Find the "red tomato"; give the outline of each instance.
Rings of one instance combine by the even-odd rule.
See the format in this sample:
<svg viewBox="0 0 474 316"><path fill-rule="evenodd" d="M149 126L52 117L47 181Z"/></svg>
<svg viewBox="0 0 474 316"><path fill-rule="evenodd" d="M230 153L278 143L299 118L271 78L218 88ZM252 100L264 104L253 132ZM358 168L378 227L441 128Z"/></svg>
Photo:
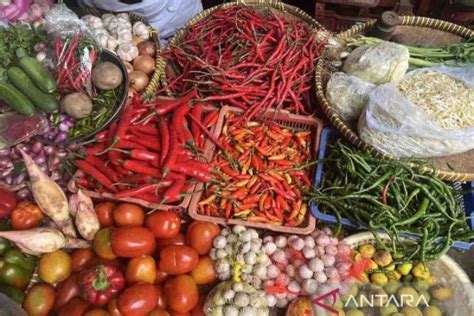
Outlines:
<svg viewBox="0 0 474 316"><path fill-rule="evenodd" d="M170 316L191 316L191 314L189 312L183 313L172 311L171 312Z"/></svg>
<svg viewBox="0 0 474 316"><path fill-rule="evenodd" d="M29 289L25 297L23 304L23 308L29 315L36 316L47 316L53 308L55 301L55 294L54 287L48 284L43 283L34 285L31 289Z"/></svg>
<svg viewBox="0 0 474 316"><path fill-rule="evenodd" d="M119 296L118 301L118 308L121 313L127 316L146 316L150 312L157 306L157 302L160 294L160 289L156 286L151 284L143 283L135 284L125 289L125 291Z"/></svg>
<svg viewBox="0 0 474 316"><path fill-rule="evenodd" d="M131 258L127 265L126 270L125 277L128 283L133 283L145 282L148 283L154 283L156 278L156 264L154 258L150 256L143 256L139 257Z"/></svg>
<svg viewBox="0 0 474 316"><path fill-rule="evenodd" d="M157 242L157 250L160 251L170 245L185 245L185 236L181 233L178 234L178 235L173 238L169 239L158 239Z"/></svg>
<svg viewBox="0 0 474 316"><path fill-rule="evenodd" d="M37 227L43 219L44 215L40 208L36 205L26 201L23 201L18 204L11 214L11 224L14 230L23 230Z"/></svg>
<svg viewBox="0 0 474 316"><path fill-rule="evenodd" d="M73 299L63 306L60 310L58 314L58 316L83 316L89 307L88 303L79 298L73 298Z"/></svg>
<svg viewBox="0 0 474 316"><path fill-rule="evenodd" d="M166 282L164 287L164 291L167 301L169 307L174 311L182 313L186 313L192 310L198 302L199 292L196 284L192 278L188 275L180 275L171 279Z"/></svg>
<svg viewBox="0 0 474 316"><path fill-rule="evenodd" d="M80 271L90 263L94 257L94 253L92 249L90 248L86 248L84 249L78 249L74 250L71 254L72 264L72 271L76 272Z"/></svg>
<svg viewBox="0 0 474 316"><path fill-rule="evenodd" d="M17 205L17 200L15 194L3 188L0 188L0 219L2 219L10 215Z"/></svg>
<svg viewBox="0 0 474 316"><path fill-rule="evenodd" d="M170 314L165 310L160 308L156 308L147 315L149 316L170 316Z"/></svg>
<svg viewBox="0 0 474 316"><path fill-rule="evenodd" d="M156 267L156 273L155 284L161 284L163 283L171 277L172 276L165 272L164 272L160 269L158 265Z"/></svg>
<svg viewBox="0 0 474 316"><path fill-rule="evenodd" d="M93 244L93 248L95 252L100 258L108 260L113 260L117 258L117 255L112 251L111 242L111 238L115 229L115 228L111 227L107 227L109 228L104 228L98 231L94 237Z"/></svg>
<svg viewBox="0 0 474 316"><path fill-rule="evenodd" d="M147 216L145 225L150 229L157 239L168 239L173 238L177 236L180 230L181 224L181 220L179 216L175 212L171 211L155 211L155 212Z"/></svg>
<svg viewBox="0 0 474 316"><path fill-rule="evenodd" d="M199 262L197 264L193 269L190 274L191 276L198 285L209 284L214 283L217 279L217 274L215 269L213 260L208 256L204 256L199 258Z"/></svg>
<svg viewBox="0 0 474 316"><path fill-rule="evenodd" d="M144 221L145 219L145 215L143 209L139 206L134 204L128 203L120 204L114 209L113 216L116 226L122 227L123 226L143 226Z"/></svg>
<svg viewBox="0 0 474 316"><path fill-rule="evenodd" d="M97 309L88 310L84 316L108 316L111 314L106 311L102 309L98 308L95 308Z"/></svg>
<svg viewBox="0 0 474 316"><path fill-rule="evenodd" d="M122 316L122 314L119 310L117 305L118 303L118 302L117 298L113 298L107 305L107 310L110 314L112 316Z"/></svg>
<svg viewBox="0 0 474 316"><path fill-rule="evenodd" d="M196 251L192 248L188 246L176 246L172 245L167 247L160 251L160 258L159 267L163 272L174 275L184 274L189 272L195 267L199 260L199 257Z"/></svg>
<svg viewBox="0 0 474 316"><path fill-rule="evenodd" d="M77 281L78 274L72 274L69 278L59 283L56 287L56 291L55 310L59 310L63 306L74 298L80 296L80 290Z"/></svg>
<svg viewBox="0 0 474 316"><path fill-rule="evenodd" d="M98 217L101 227L106 227L113 226L114 222L113 215L116 204L112 202L109 201L98 204L95 208L95 211Z"/></svg>
<svg viewBox="0 0 474 316"><path fill-rule="evenodd" d="M155 251L156 247L156 242L154 237L152 233L147 229L143 227L122 227L115 230L112 235L111 241L111 245L113 253L119 257L126 257L130 258L137 257L145 255L150 255Z"/></svg>
<svg viewBox="0 0 474 316"><path fill-rule="evenodd" d="M197 251L199 255L203 255L208 254L212 247L213 239L220 234L220 229L218 225L211 223L200 222L194 221L188 228L186 236L186 243Z"/></svg>
<svg viewBox="0 0 474 316"><path fill-rule="evenodd" d="M191 316L205 316L204 309L204 305L206 298L205 296L201 295L197 304L191 311Z"/></svg>
<svg viewBox="0 0 474 316"><path fill-rule="evenodd" d="M167 309L167 303L165 295L163 290L161 286L158 286L159 292L159 296L157 302L157 306L155 307L165 310Z"/></svg>

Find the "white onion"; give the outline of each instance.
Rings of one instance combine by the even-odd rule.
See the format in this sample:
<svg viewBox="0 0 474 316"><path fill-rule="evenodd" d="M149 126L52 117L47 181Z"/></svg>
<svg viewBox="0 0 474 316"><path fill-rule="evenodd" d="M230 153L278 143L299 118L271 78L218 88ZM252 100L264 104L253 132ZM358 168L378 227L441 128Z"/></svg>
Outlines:
<svg viewBox="0 0 474 316"><path fill-rule="evenodd" d="M288 291L298 294L301 290L301 286L300 285L297 281L294 280L290 282L287 287Z"/></svg>
<svg viewBox="0 0 474 316"><path fill-rule="evenodd" d="M267 303L269 307L273 307L277 304L277 300L275 296L271 294L266 294L266 297Z"/></svg>
<svg viewBox="0 0 474 316"><path fill-rule="evenodd" d="M316 244L314 238L311 236L307 236L304 238L305 246L306 246L310 248L314 248Z"/></svg>
<svg viewBox="0 0 474 316"><path fill-rule="evenodd" d="M333 266L335 263L335 257L331 255L324 255L320 257L323 262L325 267Z"/></svg>
<svg viewBox="0 0 474 316"><path fill-rule="evenodd" d="M286 274L290 277L294 277L296 273L296 270L294 266L290 264L286 266L285 269Z"/></svg>
<svg viewBox="0 0 474 316"><path fill-rule="evenodd" d="M316 272L314 276L314 279L319 283L325 283L327 281L327 277L325 273L321 271L320 272Z"/></svg>
<svg viewBox="0 0 474 316"><path fill-rule="evenodd" d="M277 247L275 243L272 242L274 241L270 241L266 243L265 243L263 248L264 248L265 253L269 255L273 254L277 249Z"/></svg>
<svg viewBox="0 0 474 316"><path fill-rule="evenodd" d="M337 247L333 245L330 245L325 247L325 253L329 255L334 256L336 255L338 251Z"/></svg>
<svg viewBox="0 0 474 316"><path fill-rule="evenodd" d="M282 235L278 236L277 236L275 240L275 243L278 248L282 248L286 247L286 246L288 242L285 236L280 236Z"/></svg>
<svg viewBox="0 0 474 316"><path fill-rule="evenodd" d="M305 264L299 268L299 275L304 279L310 279L313 275L313 271Z"/></svg>
<svg viewBox="0 0 474 316"><path fill-rule="evenodd" d="M302 284L302 286L305 292L309 293L307 294L311 294L315 293L318 287L318 283L316 280L312 279L306 279Z"/></svg>
<svg viewBox="0 0 474 316"><path fill-rule="evenodd" d="M286 264L288 260L287 259L285 252L284 250L278 249L272 255L272 259L276 262Z"/></svg>
<svg viewBox="0 0 474 316"><path fill-rule="evenodd" d="M298 238L289 239L288 242L293 249L297 251L301 251L304 247L305 246L305 242L301 238L297 237Z"/></svg>
<svg viewBox="0 0 474 316"><path fill-rule="evenodd" d="M268 278L272 279L278 277L280 275L280 271L278 267L276 265L272 264L267 267L267 274L266 274Z"/></svg>
<svg viewBox="0 0 474 316"><path fill-rule="evenodd" d="M320 272L324 270L324 265L323 261L319 258L314 258L310 260L308 264L309 268L314 272Z"/></svg>
<svg viewBox="0 0 474 316"><path fill-rule="evenodd" d="M316 251L312 248L308 246L305 246L302 251L305 258L308 259L314 258L316 255Z"/></svg>

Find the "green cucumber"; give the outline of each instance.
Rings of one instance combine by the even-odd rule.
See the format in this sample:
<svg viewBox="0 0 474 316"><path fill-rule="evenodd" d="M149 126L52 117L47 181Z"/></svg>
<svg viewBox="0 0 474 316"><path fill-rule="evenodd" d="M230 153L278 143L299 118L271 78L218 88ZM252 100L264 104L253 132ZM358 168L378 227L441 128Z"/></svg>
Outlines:
<svg viewBox="0 0 474 316"><path fill-rule="evenodd" d="M35 108L33 103L23 94L16 88L12 85L5 83L0 83L0 100L5 102L13 109L17 112L23 115L30 116L35 113Z"/></svg>
<svg viewBox="0 0 474 316"><path fill-rule="evenodd" d="M59 108L59 103L53 95L47 94L38 89L34 83L26 73L20 68L15 66L9 68L7 72L8 77L12 84L27 96L39 110L49 114L56 112Z"/></svg>
<svg viewBox="0 0 474 316"><path fill-rule="evenodd" d="M19 67L25 72L26 72L36 85L39 89L46 93L51 93L55 92L57 87L56 82L52 76L43 64L34 58L29 56L23 56L18 62Z"/></svg>

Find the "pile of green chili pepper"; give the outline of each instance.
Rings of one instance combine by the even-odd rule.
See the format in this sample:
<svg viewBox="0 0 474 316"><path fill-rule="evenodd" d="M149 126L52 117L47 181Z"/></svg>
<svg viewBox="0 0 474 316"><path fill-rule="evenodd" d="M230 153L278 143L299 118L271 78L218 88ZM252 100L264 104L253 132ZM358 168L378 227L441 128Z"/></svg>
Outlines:
<svg viewBox="0 0 474 316"><path fill-rule="evenodd" d="M447 251L454 241L468 241L474 237L474 232L468 227L465 214L457 199L459 193L450 185L430 175L423 174L410 166L410 161L399 161L378 159L365 152L355 151L339 140L329 148L329 154L324 161L324 172L321 187L307 194L312 204L316 203L323 212L336 215L340 223L343 217L347 218L353 223L359 226L365 225L371 230L381 247L393 252L400 252L404 254L404 261L416 260L425 262L437 259ZM400 233L413 234L421 240L409 246L400 239ZM388 246L381 242L375 231L384 231L391 237L391 245Z"/></svg>

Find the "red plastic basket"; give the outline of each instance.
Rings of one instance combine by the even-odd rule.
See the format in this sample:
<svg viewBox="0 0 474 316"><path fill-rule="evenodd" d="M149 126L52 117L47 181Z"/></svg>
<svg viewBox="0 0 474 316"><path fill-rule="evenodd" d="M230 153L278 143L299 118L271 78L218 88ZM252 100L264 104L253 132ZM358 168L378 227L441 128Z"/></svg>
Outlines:
<svg viewBox="0 0 474 316"><path fill-rule="evenodd" d="M224 224L241 225L291 234L308 234L312 232L316 225L316 220L308 211L305 220L299 227L293 227L253 222L236 219L228 219L198 214L198 204L201 199L204 183L198 183L195 188L195 194L193 194L188 210L189 216L196 220L215 223ZM290 129L309 129L313 131L314 135L313 151L317 154L323 123L318 119L308 116L295 115L285 111L268 110L264 113L256 117L260 120L276 122ZM219 117L215 128L213 134L216 139L220 137L225 121L225 117L228 112L239 113L244 113L241 109L225 106L220 111ZM206 145L206 153L212 153L211 158L213 157L216 151L215 145L209 141Z"/></svg>
<svg viewBox="0 0 474 316"><path fill-rule="evenodd" d="M90 197L94 199L105 200L111 200L121 202L125 202L130 203L137 204L146 208L157 210L163 210L180 209L184 210L188 207L195 189L196 185L192 185L187 191L184 199L178 204L166 204L152 203L139 199L131 197L123 198L118 198L114 196L114 194L104 192L103 193L82 189L83 193ZM207 140L204 147L203 152L203 158L208 161L212 158L214 148L211 146L212 142ZM68 190L73 193L77 192L78 189L74 179L77 177L73 177L68 184ZM217 109L209 106L204 106L204 113L208 113L212 111L217 111ZM212 134L218 126L218 121L216 125L211 131Z"/></svg>

